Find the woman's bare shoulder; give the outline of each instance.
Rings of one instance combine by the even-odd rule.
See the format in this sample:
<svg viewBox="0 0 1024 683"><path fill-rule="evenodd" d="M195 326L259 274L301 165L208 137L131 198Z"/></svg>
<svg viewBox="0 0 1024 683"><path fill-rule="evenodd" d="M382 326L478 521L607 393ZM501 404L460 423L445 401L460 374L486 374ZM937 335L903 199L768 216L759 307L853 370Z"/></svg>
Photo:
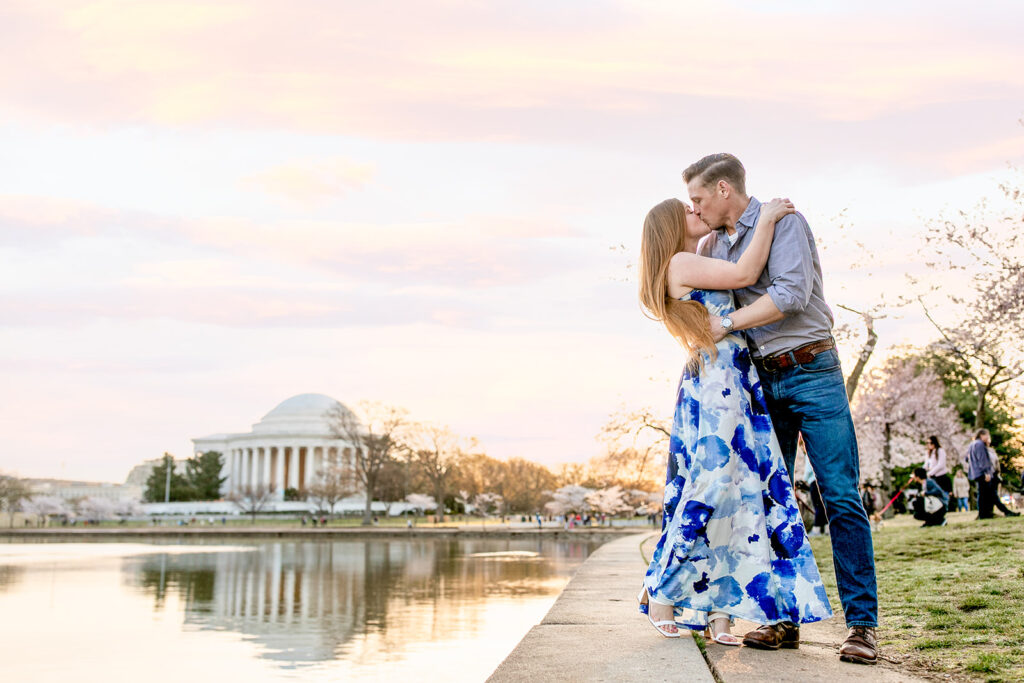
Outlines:
<svg viewBox="0 0 1024 683"><path fill-rule="evenodd" d="M696 248L696 254L698 255L710 257L712 249L717 242L718 234L716 231L712 231L700 239Z"/></svg>
<svg viewBox="0 0 1024 683"><path fill-rule="evenodd" d="M691 270L703 258L686 251L674 254L670 261L667 274L667 296L676 299L681 298L693 290L692 286L685 285L687 271Z"/></svg>

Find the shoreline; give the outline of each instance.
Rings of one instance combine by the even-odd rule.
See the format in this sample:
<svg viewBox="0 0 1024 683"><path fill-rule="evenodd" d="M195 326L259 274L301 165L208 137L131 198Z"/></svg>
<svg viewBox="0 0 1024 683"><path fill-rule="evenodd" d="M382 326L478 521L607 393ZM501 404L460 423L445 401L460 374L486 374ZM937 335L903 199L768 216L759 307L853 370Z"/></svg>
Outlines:
<svg viewBox="0 0 1024 683"><path fill-rule="evenodd" d="M717 683L693 637L687 636L674 639L657 636L636 609L636 593L642 582L645 566L640 553L641 541L652 536L651 530L634 531L596 549L577 570L542 620L527 633L487 679L489 683L516 683L527 680L580 682L611 681L622 683L647 683L651 681L678 680L690 683Z"/></svg>
<svg viewBox="0 0 1024 683"><path fill-rule="evenodd" d="M0 542L43 540L104 540L139 539L264 538L330 539L335 538L482 538L499 539L552 538L586 540L607 540L637 533L635 529L613 527L566 530L560 528L530 529L503 528L491 530L458 526L431 528L371 528L355 527L333 528L289 528L256 526L248 529L233 527L206 528L196 527L85 528L0 529Z"/></svg>

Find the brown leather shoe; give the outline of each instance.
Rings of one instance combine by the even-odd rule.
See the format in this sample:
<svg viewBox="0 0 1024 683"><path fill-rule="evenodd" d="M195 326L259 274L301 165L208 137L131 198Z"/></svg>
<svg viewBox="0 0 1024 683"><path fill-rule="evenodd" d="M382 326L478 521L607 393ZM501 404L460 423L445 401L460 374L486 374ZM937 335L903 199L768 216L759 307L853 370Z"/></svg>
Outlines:
<svg viewBox="0 0 1024 683"><path fill-rule="evenodd" d="M798 649L800 639L798 626L792 623L785 622L774 625L764 625L746 634L743 639L743 644L750 647L769 650L777 650L781 648Z"/></svg>
<svg viewBox="0 0 1024 683"><path fill-rule="evenodd" d="M841 661L872 665L876 664L878 655L875 628L860 626L854 626L849 629L848 637L839 650Z"/></svg>

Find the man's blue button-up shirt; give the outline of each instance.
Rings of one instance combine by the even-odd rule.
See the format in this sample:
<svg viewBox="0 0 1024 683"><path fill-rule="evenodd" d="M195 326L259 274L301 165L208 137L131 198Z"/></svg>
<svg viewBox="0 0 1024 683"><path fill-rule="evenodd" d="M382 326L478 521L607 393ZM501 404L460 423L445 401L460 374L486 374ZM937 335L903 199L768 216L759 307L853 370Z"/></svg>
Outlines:
<svg viewBox="0 0 1024 683"><path fill-rule="evenodd" d="M751 286L733 291L739 307L746 306L767 293L778 308L786 317L777 322L744 331L754 356L765 357L788 351L812 342L830 338L833 321L832 313L824 299L821 269L813 235L805 218L799 212L785 216L778 221L767 264L758 281ZM750 244L762 205L756 198L751 198L747 208L735 226L737 239L731 244L725 227L714 230L700 250L702 254L736 263Z"/></svg>

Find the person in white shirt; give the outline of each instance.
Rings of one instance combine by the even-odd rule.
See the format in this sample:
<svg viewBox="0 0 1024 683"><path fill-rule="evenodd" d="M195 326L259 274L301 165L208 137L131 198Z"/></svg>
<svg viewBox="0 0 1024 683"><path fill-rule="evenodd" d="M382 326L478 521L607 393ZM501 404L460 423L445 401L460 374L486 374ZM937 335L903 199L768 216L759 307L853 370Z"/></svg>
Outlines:
<svg viewBox="0 0 1024 683"><path fill-rule="evenodd" d="M949 475L945 450L941 447L938 437L933 435L929 437L929 445L924 464L928 478L933 479L947 495L950 511L954 511L956 503L952 495L953 483Z"/></svg>

